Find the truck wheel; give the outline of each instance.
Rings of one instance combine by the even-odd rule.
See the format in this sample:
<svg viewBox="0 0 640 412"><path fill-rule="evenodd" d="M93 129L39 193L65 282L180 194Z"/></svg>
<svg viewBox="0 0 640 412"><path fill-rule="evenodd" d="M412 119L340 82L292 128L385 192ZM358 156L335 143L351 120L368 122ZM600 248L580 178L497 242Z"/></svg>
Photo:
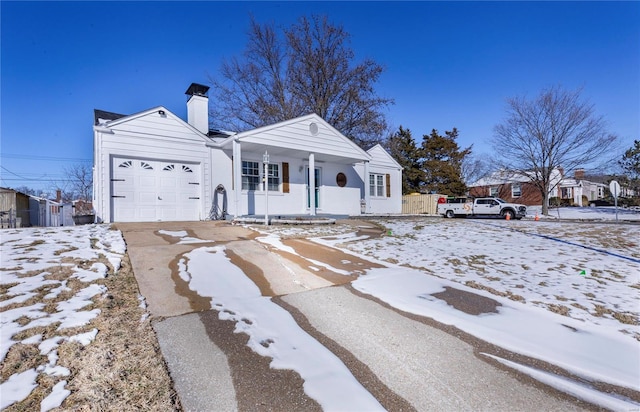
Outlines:
<svg viewBox="0 0 640 412"><path fill-rule="evenodd" d="M445 217L448 218L454 218L454 214L452 210L447 210L445 214Z"/></svg>
<svg viewBox="0 0 640 412"><path fill-rule="evenodd" d="M510 220L514 218L515 216L514 212L510 210L505 210L503 213L503 217L508 220Z"/></svg>

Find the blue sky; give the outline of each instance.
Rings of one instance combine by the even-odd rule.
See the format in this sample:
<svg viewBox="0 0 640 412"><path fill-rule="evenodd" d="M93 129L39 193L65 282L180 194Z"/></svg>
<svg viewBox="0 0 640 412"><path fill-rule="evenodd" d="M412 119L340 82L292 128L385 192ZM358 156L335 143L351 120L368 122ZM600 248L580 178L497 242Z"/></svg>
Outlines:
<svg viewBox="0 0 640 412"><path fill-rule="evenodd" d="M492 128L504 118L506 98L518 95L536 96L545 86L560 85L571 90L583 86L583 96L594 104L597 113L606 117L612 132L620 136L623 149L631 146L634 139L640 139L640 2L187 2L0 2L1 11L1 171L0 186L45 188L64 183L63 167L81 161L92 162L94 108L130 115L161 104L186 120L186 89L192 81L207 84L207 75L216 76L222 59L242 53L251 14L261 23L270 22L287 27L303 15L326 14L334 24L342 24L351 35L351 45L358 60L371 57L386 68L376 88L380 95L396 100L386 113L390 124L410 128L417 141L434 128L442 132L458 127L460 146L474 145L474 152L491 154Z"/></svg>

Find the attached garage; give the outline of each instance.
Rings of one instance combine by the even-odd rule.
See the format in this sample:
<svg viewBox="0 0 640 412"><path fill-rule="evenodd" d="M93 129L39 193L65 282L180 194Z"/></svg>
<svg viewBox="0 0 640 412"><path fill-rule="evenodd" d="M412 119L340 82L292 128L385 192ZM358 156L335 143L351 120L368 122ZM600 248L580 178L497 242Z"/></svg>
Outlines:
<svg viewBox="0 0 640 412"><path fill-rule="evenodd" d="M201 206L201 177L200 164L176 161L120 157L112 157L111 198L112 221L121 222L170 221L187 221L198 220L202 219Z"/></svg>

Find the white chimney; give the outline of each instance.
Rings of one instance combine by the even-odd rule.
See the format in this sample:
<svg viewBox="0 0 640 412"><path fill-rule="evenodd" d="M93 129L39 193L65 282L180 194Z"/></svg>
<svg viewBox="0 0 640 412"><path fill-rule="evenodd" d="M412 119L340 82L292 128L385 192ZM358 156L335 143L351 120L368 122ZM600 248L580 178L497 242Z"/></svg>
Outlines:
<svg viewBox="0 0 640 412"><path fill-rule="evenodd" d="M189 95L187 106L188 111L187 116L187 122L203 134L208 134L209 130L208 111L208 98L206 94L210 87L195 83L192 83L189 87L185 94Z"/></svg>

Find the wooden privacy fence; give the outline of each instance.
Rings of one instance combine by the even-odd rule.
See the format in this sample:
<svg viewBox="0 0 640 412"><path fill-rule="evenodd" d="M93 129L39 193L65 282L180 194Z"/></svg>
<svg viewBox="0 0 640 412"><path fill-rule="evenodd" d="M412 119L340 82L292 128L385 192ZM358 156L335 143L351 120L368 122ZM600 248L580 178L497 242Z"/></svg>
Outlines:
<svg viewBox="0 0 640 412"><path fill-rule="evenodd" d="M433 215L437 214L437 200L444 195L436 194L411 194L402 196L402 214L428 214Z"/></svg>

